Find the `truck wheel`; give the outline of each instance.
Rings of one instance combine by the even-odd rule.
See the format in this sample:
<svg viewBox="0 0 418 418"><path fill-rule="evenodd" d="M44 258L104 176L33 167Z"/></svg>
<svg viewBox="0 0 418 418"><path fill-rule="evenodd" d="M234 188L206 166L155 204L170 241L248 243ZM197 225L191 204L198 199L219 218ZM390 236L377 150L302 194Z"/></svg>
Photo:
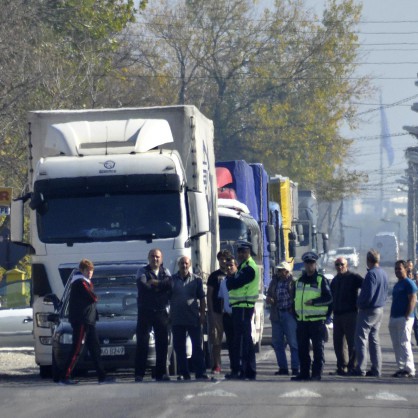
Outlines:
<svg viewBox="0 0 418 418"><path fill-rule="evenodd" d="M58 383L60 378L60 371L56 361L54 353L52 353L52 374L52 378L55 383Z"/></svg>
<svg viewBox="0 0 418 418"><path fill-rule="evenodd" d="M52 366L40 366L40 377L43 379L51 378L52 376Z"/></svg>
<svg viewBox="0 0 418 418"><path fill-rule="evenodd" d="M174 350L173 350L171 355L170 358L168 370L169 370L169 375L177 375L177 360L176 355Z"/></svg>

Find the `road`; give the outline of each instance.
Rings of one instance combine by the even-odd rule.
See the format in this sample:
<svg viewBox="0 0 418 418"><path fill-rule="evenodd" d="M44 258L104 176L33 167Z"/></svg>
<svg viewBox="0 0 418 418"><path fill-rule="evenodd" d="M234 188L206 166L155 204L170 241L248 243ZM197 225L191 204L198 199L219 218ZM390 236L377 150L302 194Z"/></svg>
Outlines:
<svg viewBox="0 0 418 418"><path fill-rule="evenodd" d="M117 383L109 385L98 385L94 377L82 378L79 386L65 387L39 378L36 367L27 367L18 375L0 374L0 417L5 418L40 418L57 417L64 418L88 416L92 418L110 417L114 418L143 417L167 418L172 417L236 417L245 418L264 417L348 417L352 418L393 417L416 417L418 413L417 379L402 380L390 377L397 370L388 332L387 324L390 301L388 301L384 322L381 329L381 336L383 352L383 376L378 378L341 377L329 374L335 370L335 358L331 342L327 342L325 353L326 361L322 382L291 382L288 377L274 376L277 367L273 350L266 344L257 356L257 382L225 381L222 376L215 382L180 382L156 383L148 379L143 383L134 383L132 374L117 374ZM418 348L414 346L414 355L418 359ZM226 353L222 353L225 365L227 362Z"/></svg>

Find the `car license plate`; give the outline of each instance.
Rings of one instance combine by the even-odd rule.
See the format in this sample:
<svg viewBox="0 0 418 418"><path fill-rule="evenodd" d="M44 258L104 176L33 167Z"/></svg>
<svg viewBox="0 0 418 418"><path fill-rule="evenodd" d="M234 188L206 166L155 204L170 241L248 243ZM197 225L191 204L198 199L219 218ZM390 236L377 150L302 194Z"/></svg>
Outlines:
<svg viewBox="0 0 418 418"><path fill-rule="evenodd" d="M125 353L125 347L123 346L116 346L114 347L101 347L101 355L104 356L117 356L124 355Z"/></svg>

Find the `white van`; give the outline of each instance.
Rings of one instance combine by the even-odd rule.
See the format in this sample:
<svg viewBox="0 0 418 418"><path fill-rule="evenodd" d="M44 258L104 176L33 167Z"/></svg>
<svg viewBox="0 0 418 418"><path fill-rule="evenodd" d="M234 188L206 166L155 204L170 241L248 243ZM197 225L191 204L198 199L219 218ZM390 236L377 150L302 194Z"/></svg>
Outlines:
<svg viewBox="0 0 418 418"><path fill-rule="evenodd" d="M373 241L373 248L380 252L380 265L393 266L395 262L399 259L399 247L397 238L394 232L381 232L376 234Z"/></svg>

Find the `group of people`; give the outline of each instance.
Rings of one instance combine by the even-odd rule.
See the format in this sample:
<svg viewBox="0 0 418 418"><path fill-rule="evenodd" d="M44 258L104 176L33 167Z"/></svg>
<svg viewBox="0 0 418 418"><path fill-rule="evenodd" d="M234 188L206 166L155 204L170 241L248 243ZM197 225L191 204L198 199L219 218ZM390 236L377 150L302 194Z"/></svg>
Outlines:
<svg viewBox="0 0 418 418"><path fill-rule="evenodd" d="M336 375L345 376L365 376L380 377L382 372L382 357L379 336L379 331L388 294L388 278L386 272L379 266L380 254L372 248L366 255L367 273L364 279L358 274L350 271L347 261L344 257L338 257L335 261L336 274L331 283L317 270L316 264L318 257L314 252L305 253L302 257L304 264L304 271L300 279L292 280L290 264L282 263L276 267L276 272L267 292L267 301L271 306L272 340L279 368L276 375L290 375L285 351L288 344L290 351L292 380L300 381L311 380L321 380L324 362L324 331L327 318L333 317L333 342L337 363ZM415 312L417 287L412 277L407 261L399 260L395 264L395 274L398 280L393 289L389 325L389 329L398 370L392 376L399 378L415 376L415 369L411 343L411 334L415 319ZM310 345L313 351L313 361L311 367ZM369 350L371 369L367 368Z"/></svg>
<svg viewBox="0 0 418 418"><path fill-rule="evenodd" d="M156 248L149 251L148 264L137 272L138 304L137 343L135 366L135 382L142 382L146 371L150 331L154 330L156 353L155 380L168 382L167 363L169 333L171 329L177 362L178 380L191 380L186 350L187 334L191 340L193 365L196 380L212 380L206 373L206 364L202 344L202 326L207 323L214 375L221 372L221 349L224 332L226 337L231 371L224 376L228 380L256 380L256 360L251 327L255 304L259 297L260 279L259 270L251 255L252 244L242 240L237 247L237 259L226 249L217 254L219 268L209 276L205 295L202 279L190 271L191 259L183 255L178 261L178 272L172 275L163 265L163 253ZM317 269L318 254L311 252L303 254L304 269L300 278L292 278L290 263L284 262L278 265L267 292L267 303L271 304L272 343L279 368L275 375L291 375L294 381L321 380L325 361L324 354L325 326L327 319L333 316L333 341L337 364L336 374L343 376L381 376L382 360L379 333L388 292L388 278L384 270L379 266L380 254L372 249L366 254L368 272L364 278L349 270L345 257L335 259L336 275L330 283ZM73 276L69 302L69 320L73 329L72 349L61 375L61 384L75 384L71 377L84 341L96 366L99 383L108 383L114 380L106 376L100 357L100 347L95 326L97 318L96 298L91 280L94 269L92 261L84 259L80 263L78 273ZM398 260L395 264L395 274L399 281L394 285L389 327L398 369L393 377L411 377L416 374L411 346L411 334L414 324L417 286L411 278L411 272L406 261ZM290 369L286 357L287 344L290 350ZM367 350L370 354L371 368L367 370ZM312 346L313 360L309 354Z"/></svg>
<svg viewBox="0 0 418 418"><path fill-rule="evenodd" d="M203 381L213 380L207 375L205 358L202 346L202 326L206 324L206 299L202 279L190 271L191 261L188 256L182 256L178 261L178 271L172 275L163 265L163 255L160 249L154 248L149 251L147 265L137 271L138 298L137 345L135 363L135 382L143 382L147 364L150 332L154 331L156 355L155 376L156 381L171 381L167 369L169 333L172 334L178 374L177 380L191 380L186 347L187 335L191 340L193 368L196 380ZM254 348L251 335L251 321L255 304L259 294L259 274L257 266L251 256L251 243L241 242L237 249L239 263L228 250L217 253L221 269L212 274L210 282L213 286L218 281L215 306L213 302L214 298L209 298L209 318L211 329L211 340L219 343L213 345L217 363L213 371L220 372L220 356L223 333L226 329L229 348L231 372L224 377L228 379L256 379L256 364ZM100 346L95 325L98 317L96 305L97 300L91 279L94 271L94 265L90 260L84 259L79 263L79 272L73 275L69 299L69 318L73 331L72 347L60 377L60 384L70 385L79 383L71 378L72 372L78 361L84 342L91 356L97 371L99 383L111 383L115 379L106 376L100 356ZM217 297L223 292L223 301Z"/></svg>

